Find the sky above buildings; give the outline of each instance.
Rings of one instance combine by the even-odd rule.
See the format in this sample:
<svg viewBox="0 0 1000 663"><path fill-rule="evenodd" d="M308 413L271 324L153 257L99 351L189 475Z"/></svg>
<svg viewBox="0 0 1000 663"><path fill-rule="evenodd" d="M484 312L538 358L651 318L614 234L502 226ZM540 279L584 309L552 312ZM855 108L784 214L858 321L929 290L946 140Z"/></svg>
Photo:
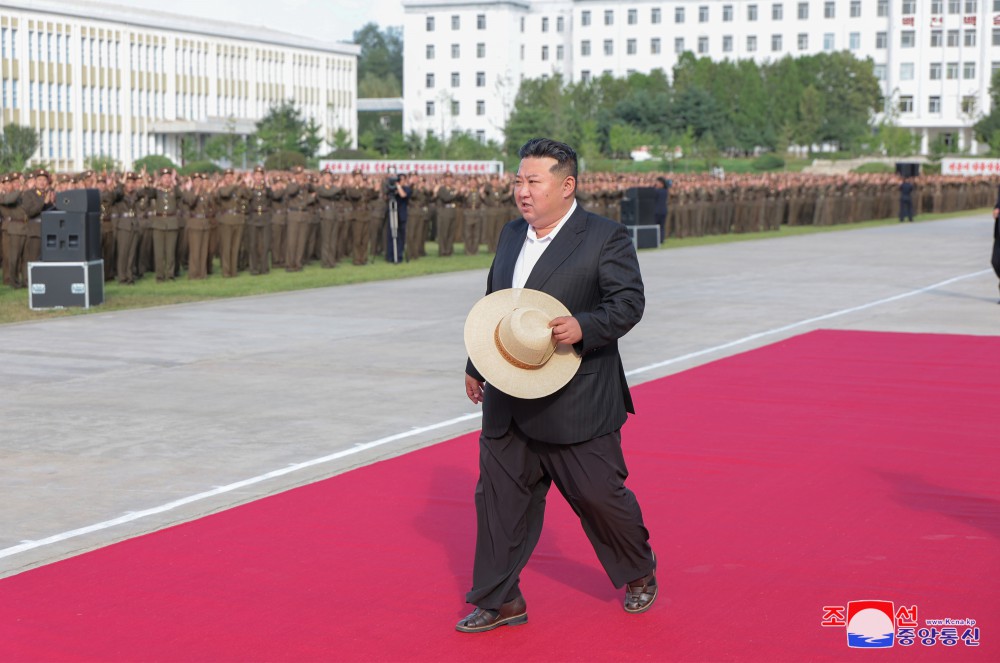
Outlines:
<svg viewBox="0 0 1000 663"><path fill-rule="evenodd" d="M353 32L369 22L374 22L384 29L389 26L403 26L402 0L167 0L103 0L109 4L180 14L188 17L230 21L252 26L262 26L327 42L351 41Z"/></svg>

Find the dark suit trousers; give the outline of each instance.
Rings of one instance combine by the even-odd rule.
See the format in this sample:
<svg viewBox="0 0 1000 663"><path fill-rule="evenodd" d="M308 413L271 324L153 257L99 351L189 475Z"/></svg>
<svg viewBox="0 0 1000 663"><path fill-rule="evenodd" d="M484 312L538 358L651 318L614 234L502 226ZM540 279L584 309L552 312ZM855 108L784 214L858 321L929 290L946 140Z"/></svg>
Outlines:
<svg viewBox="0 0 1000 663"><path fill-rule="evenodd" d="M653 571L654 561L640 509L634 494L623 485L628 474L621 448L620 431L574 445L549 444L530 439L514 424L501 438L480 437L480 478L476 488L477 536L472 589L467 595L467 602L486 609L497 609L520 594L519 577L540 537L548 488L553 482L579 517L585 532L613 584L618 588Z"/></svg>

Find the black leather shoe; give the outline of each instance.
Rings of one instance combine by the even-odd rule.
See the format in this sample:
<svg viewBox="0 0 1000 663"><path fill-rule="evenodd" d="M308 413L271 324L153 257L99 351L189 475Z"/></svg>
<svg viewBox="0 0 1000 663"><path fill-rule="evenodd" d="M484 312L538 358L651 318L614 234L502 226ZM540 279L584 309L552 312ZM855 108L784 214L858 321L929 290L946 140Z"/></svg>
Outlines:
<svg viewBox="0 0 1000 663"><path fill-rule="evenodd" d="M627 583L624 604L624 609L627 613L634 614L642 613L650 608L658 595L658 589L655 574L655 572L633 582Z"/></svg>
<svg viewBox="0 0 1000 663"><path fill-rule="evenodd" d="M456 625L456 630L466 633L477 633L491 630L504 625L519 625L527 623L526 603L522 595L503 604L499 610L494 610L478 608Z"/></svg>

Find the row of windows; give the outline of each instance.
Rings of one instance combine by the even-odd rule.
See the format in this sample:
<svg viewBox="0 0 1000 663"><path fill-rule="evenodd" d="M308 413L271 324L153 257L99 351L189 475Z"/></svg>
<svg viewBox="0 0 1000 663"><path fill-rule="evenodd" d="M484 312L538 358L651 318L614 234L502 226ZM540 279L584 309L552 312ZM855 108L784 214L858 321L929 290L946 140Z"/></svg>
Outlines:
<svg viewBox="0 0 1000 663"><path fill-rule="evenodd" d="M427 117L433 117L436 113L436 101L427 101L425 105L425 113ZM485 100L476 100L476 116L484 116L486 113L486 104ZM450 100L451 115L456 116L460 115L461 106L459 101L455 100Z"/></svg>
<svg viewBox="0 0 1000 663"><path fill-rule="evenodd" d="M978 10L978 0L939 0L930 0L931 15L942 15L947 3L947 14L976 14ZM810 1L795 2L796 15L799 20L810 20ZM823 19L837 19L837 3L833 0L824 0L823 5ZM771 19L776 21L784 19L785 2L771 2ZM849 18L862 18L862 0L850 0L849 9ZM697 6L697 19L699 23L708 23L711 19L710 5ZM912 15L916 13L917 0L901 0L901 15ZM745 19L750 22L757 21L759 17L759 4L748 4L746 8ZM723 22L732 22L735 17L734 5L725 3L721 9ZM876 0L875 4L877 17L888 17L889 0ZM634 8L630 8L625 11L628 25L636 25L639 21L639 10ZM686 20L686 7L681 6L674 9L674 23L683 24ZM650 11L650 23L659 25L662 21L662 12L660 7L652 7ZM615 9L606 9L603 13L603 22L605 26L615 25ZM581 14L581 26L588 26L592 24L592 10L583 10ZM992 0L993 12L1000 12L1000 0Z"/></svg>
<svg viewBox="0 0 1000 663"><path fill-rule="evenodd" d="M486 57L486 44L481 42L476 44L476 58L482 59ZM428 44L425 51L426 59L430 60L435 59L436 48L434 44ZM450 50L452 59L459 59L461 56L460 44L451 44Z"/></svg>
<svg viewBox="0 0 1000 663"><path fill-rule="evenodd" d="M480 71L475 73L476 87L485 87L486 83L486 72ZM425 88L435 88L435 73L427 73L425 79ZM450 77L451 83L451 87L460 87L460 72L452 72Z"/></svg>
<svg viewBox="0 0 1000 663"><path fill-rule="evenodd" d="M959 107L961 114L970 115L976 113L977 101L975 95L968 95L961 98ZM914 112L914 97L908 95L899 97L898 108L901 113L907 114ZM942 110L942 100L940 96L930 96L928 99L928 113L933 114L941 114Z"/></svg>
<svg viewBox="0 0 1000 663"><path fill-rule="evenodd" d="M456 31L461 29L461 15L450 15L451 30ZM476 26L477 30L486 30L486 14L478 14L476 17ZM426 17L425 27L427 32L431 32L435 31L435 16L431 15Z"/></svg>

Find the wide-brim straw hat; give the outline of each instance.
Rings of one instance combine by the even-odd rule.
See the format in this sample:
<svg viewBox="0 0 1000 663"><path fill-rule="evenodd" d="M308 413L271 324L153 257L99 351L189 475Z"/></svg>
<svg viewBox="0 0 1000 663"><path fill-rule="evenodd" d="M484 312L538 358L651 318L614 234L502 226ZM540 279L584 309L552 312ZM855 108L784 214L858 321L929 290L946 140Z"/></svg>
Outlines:
<svg viewBox="0 0 1000 663"><path fill-rule="evenodd" d="M570 345L560 345L555 342L548 324L554 318L571 315L569 310L559 301L546 293L531 289L514 288L496 291L478 301L468 315L464 330L465 345L471 362L491 386L511 396L526 399L535 399L550 395L565 386L577 372L581 359Z"/></svg>

